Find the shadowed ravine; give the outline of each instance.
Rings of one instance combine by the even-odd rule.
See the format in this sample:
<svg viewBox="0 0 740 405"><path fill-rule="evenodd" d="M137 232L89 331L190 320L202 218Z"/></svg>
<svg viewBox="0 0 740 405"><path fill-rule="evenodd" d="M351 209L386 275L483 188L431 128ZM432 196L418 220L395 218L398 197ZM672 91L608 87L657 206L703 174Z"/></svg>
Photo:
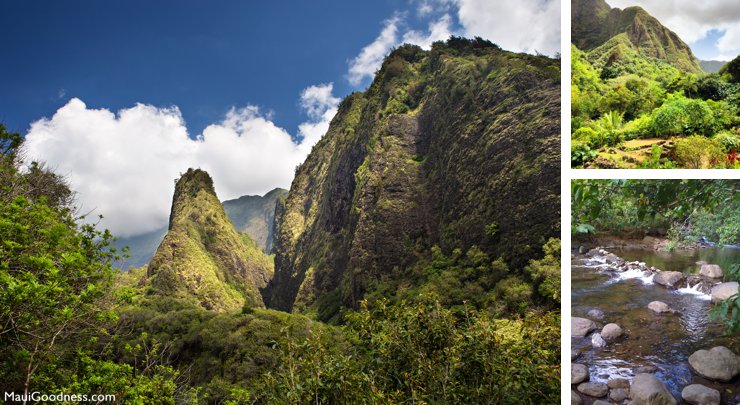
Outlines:
<svg viewBox="0 0 740 405"><path fill-rule="evenodd" d="M701 378L690 371L687 358L695 351L723 345L738 353L740 349L740 342L737 337L723 336L724 329L720 324L709 321L708 313L711 308L709 296L687 288L671 290L652 282L652 277L638 272L613 273L600 257L590 258L577 254L572 261L572 316L592 319L600 325L612 322L619 324L628 335L604 348L592 348L590 336L583 338L572 338L572 348L581 352L576 362L589 366L590 381L606 381L616 378L633 379L636 366L656 366L658 370L655 374L666 386L677 400L681 401L681 390L689 384L696 383L720 390L724 403L735 404L740 398L740 383L737 378L730 383L720 384ZM740 249L711 249L670 253L634 249L608 250L627 261L640 261L660 269L694 274L698 273L697 261L701 260L728 268L730 264L740 262ZM678 312L674 314L656 314L646 308L651 301L663 301ZM586 314L593 309L604 311L605 319L594 319Z"/></svg>

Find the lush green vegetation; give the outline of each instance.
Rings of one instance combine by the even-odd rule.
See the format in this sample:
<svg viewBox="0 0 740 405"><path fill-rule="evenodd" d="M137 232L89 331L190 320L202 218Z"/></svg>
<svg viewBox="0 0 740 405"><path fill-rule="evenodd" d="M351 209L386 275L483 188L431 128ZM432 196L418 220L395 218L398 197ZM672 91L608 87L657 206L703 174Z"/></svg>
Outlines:
<svg viewBox="0 0 740 405"><path fill-rule="evenodd" d="M305 162L298 168L276 230L276 270L269 307L309 314L323 321L337 322L343 309L358 309L358 302L383 297L405 298L421 292L436 292L445 305L461 308L464 297L475 297L476 305L499 301L492 314L512 311L503 296L538 306L539 283L524 270L531 260L542 259L547 241L559 234L559 190L554 179L560 176L559 59L508 52L483 39L452 38L446 42L436 42L430 51L405 44L389 54L367 92L350 95L341 105L326 135L318 142Z"/></svg>
<svg viewBox="0 0 740 405"><path fill-rule="evenodd" d="M80 223L71 204L73 194L61 178L37 164L23 171L17 153L23 138L1 129L2 163L0 170L0 383L5 391L57 393L115 394L122 403L366 403L373 404L420 403L557 403L560 397L560 242L558 238L558 185L551 179L559 174L559 62L545 57L511 54L484 40L454 38L428 52L412 46L401 47L391 55L368 93L352 95L341 105L328 133L315 147L311 158L298 169L291 196L278 202L278 264L289 270L293 253L310 266L275 278L267 287L274 263L252 240L234 230L219 203L209 175L199 170L190 170L177 182L168 234L149 266L118 273L110 265L121 253L112 248L110 233ZM421 139L420 127L431 128L435 139ZM295 314L268 309L294 306Z"/></svg>
<svg viewBox="0 0 740 405"><path fill-rule="evenodd" d="M585 52L572 45L571 121L572 126L571 163L575 167L630 168L739 168L737 153L740 140L740 85L731 72L738 59L729 63L727 69L715 74L690 73L680 70L662 60L649 57L625 47L610 48L609 58L604 58L601 47Z"/></svg>
<svg viewBox="0 0 740 405"><path fill-rule="evenodd" d="M574 235L586 234L598 232L616 235L629 235L641 237L647 234L669 235L677 241L691 243L697 242L702 236L722 244L740 244L740 221L737 214L740 209L740 181L733 180L573 180L572 185L572 229Z"/></svg>
<svg viewBox="0 0 740 405"><path fill-rule="evenodd" d="M641 238L646 235L667 236L670 240L667 248L671 249L682 244L695 244L702 238L722 244L740 244L740 181L736 180L574 180L571 187L572 203L572 233L576 239L606 234L615 236ZM714 316L724 321L730 331L740 331L740 297L722 304L715 309ZM740 265L726 270L729 280L740 280Z"/></svg>

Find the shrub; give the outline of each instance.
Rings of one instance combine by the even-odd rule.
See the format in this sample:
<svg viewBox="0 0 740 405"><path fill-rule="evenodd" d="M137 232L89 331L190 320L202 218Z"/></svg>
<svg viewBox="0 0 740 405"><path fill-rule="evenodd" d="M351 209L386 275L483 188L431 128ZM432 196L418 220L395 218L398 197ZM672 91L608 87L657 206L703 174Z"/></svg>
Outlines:
<svg viewBox="0 0 740 405"><path fill-rule="evenodd" d="M714 114L706 102L699 100L693 100L677 94L671 94L664 104L653 112L652 118L653 122L653 129L656 135L667 137L672 136L687 135L696 133L704 135L709 135L714 131L715 123Z"/></svg>
<svg viewBox="0 0 740 405"><path fill-rule="evenodd" d="M729 131L724 131L714 136L713 140L718 143L722 145L725 151L728 152L733 149L740 147L740 138L735 134Z"/></svg>
<svg viewBox="0 0 740 405"><path fill-rule="evenodd" d="M591 149L587 143L579 141L573 141L571 144L571 163L573 167L581 166L590 161L596 158L598 154L596 151Z"/></svg>
<svg viewBox="0 0 740 405"><path fill-rule="evenodd" d="M723 147L718 141L701 136L695 135L686 138L677 140L675 148L676 161L681 167L698 169L699 168L711 168L723 165L725 156Z"/></svg>

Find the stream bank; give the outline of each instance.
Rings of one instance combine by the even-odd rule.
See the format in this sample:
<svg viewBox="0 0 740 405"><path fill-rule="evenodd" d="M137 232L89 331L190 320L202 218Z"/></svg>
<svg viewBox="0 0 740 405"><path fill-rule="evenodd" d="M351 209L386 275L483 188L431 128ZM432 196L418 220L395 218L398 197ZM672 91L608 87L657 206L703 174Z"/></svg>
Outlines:
<svg viewBox="0 0 740 405"><path fill-rule="evenodd" d="M680 403L686 403L681 395L716 394L724 405L740 403L740 339L736 336L725 336L722 324L709 321L708 313L712 306L712 288L718 300L723 290L732 291L733 285L724 285L716 270L727 269L732 264L740 262L740 248L705 248L663 252L660 247L666 240L649 237L643 240L610 239L597 241L605 247L596 249L586 245L577 246L572 255L572 314L574 318L572 344L573 369L580 374L572 379L574 400L589 404L607 400L611 403L629 403L631 397L639 397L641 388L656 393L663 386L666 403L671 403L669 397ZM724 382L704 376L690 365L689 358L697 352L710 350L716 347L726 347L731 354L727 356L729 367L736 367L731 378ZM635 403L646 403L637 398L631 398Z"/></svg>

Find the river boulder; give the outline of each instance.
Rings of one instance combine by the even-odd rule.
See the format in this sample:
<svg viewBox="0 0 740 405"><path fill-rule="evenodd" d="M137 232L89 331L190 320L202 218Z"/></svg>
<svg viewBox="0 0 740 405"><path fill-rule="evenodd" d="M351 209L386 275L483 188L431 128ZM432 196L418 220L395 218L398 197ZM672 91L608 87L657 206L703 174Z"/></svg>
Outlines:
<svg viewBox="0 0 740 405"><path fill-rule="evenodd" d="M594 333L591 338L592 346L595 348L602 348L607 346L607 342L603 339L600 333Z"/></svg>
<svg viewBox="0 0 740 405"><path fill-rule="evenodd" d="M627 379L621 378L616 378L611 380L610 379L607 383L607 384L610 389L619 389L617 388L629 389L630 385L629 381Z"/></svg>
<svg viewBox="0 0 740 405"><path fill-rule="evenodd" d="M721 302L727 300L733 296L738 294L739 283L734 281L732 282L727 282L721 283L715 286L711 290L711 302Z"/></svg>
<svg viewBox="0 0 740 405"><path fill-rule="evenodd" d="M695 405L720 405L720 392L714 389L698 384L692 384L684 388L681 393L682 397L687 403Z"/></svg>
<svg viewBox="0 0 740 405"><path fill-rule="evenodd" d="M727 382L733 379L736 375L740 374L740 357L736 355L729 349L723 346L718 346L708 350L698 350L691 355L688 360L691 369L697 374L708 379L723 382Z"/></svg>
<svg viewBox="0 0 740 405"><path fill-rule="evenodd" d="M583 403L583 401L580 396L576 391L572 390L571 391L571 405L582 405Z"/></svg>
<svg viewBox="0 0 740 405"><path fill-rule="evenodd" d="M592 309L588 311L587 315L591 318L599 319L600 320L604 320L606 317L605 313L602 310L598 309Z"/></svg>
<svg viewBox="0 0 740 405"><path fill-rule="evenodd" d="M595 323L589 319L576 317L571 317L571 337L584 337L597 328Z"/></svg>
<svg viewBox="0 0 740 405"><path fill-rule="evenodd" d="M585 382L578 385L577 388L578 391L584 394L592 397L599 398L606 396L608 391L608 387L606 383L600 382Z"/></svg>
<svg viewBox="0 0 740 405"><path fill-rule="evenodd" d="M719 265L713 264L702 264L700 271L700 275L705 276L711 278L722 278L724 275L723 271Z"/></svg>
<svg viewBox="0 0 740 405"><path fill-rule="evenodd" d="M655 274L653 281L658 284L671 288L675 288L678 283L684 278L684 274L682 272L674 271L662 271Z"/></svg>
<svg viewBox="0 0 740 405"><path fill-rule="evenodd" d="M601 332L601 336L606 340L614 340L618 338L623 335L623 331L621 327L614 323L609 323L602 328Z"/></svg>
<svg viewBox="0 0 740 405"><path fill-rule="evenodd" d="M576 363L572 363L571 368L571 385L579 384L589 379L589 374L588 367L585 365Z"/></svg>
<svg viewBox="0 0 740 405"><path fill-rule="evenodd" d="M620 388L614 388L616 389L611 389L609 393L609 399L617 403L621 403L621 402L629 397L629 393L628 389Z"/></svg>
<svg viewBox="0 0 740 405"><path fill-rule="evenodd" d="M676 405L677 401L670 393L661 381L653 375L644 373L636 375L632 382L630 389L630 397L636 405Z"/></svg>
<svg viewBox="0 0 740 405"><path fill-rule="evenodd" d="M672 313L676 311L672 309L667 305L667 304L661 301L653 301L648 304L648 309L656 313Z"/></svg>

